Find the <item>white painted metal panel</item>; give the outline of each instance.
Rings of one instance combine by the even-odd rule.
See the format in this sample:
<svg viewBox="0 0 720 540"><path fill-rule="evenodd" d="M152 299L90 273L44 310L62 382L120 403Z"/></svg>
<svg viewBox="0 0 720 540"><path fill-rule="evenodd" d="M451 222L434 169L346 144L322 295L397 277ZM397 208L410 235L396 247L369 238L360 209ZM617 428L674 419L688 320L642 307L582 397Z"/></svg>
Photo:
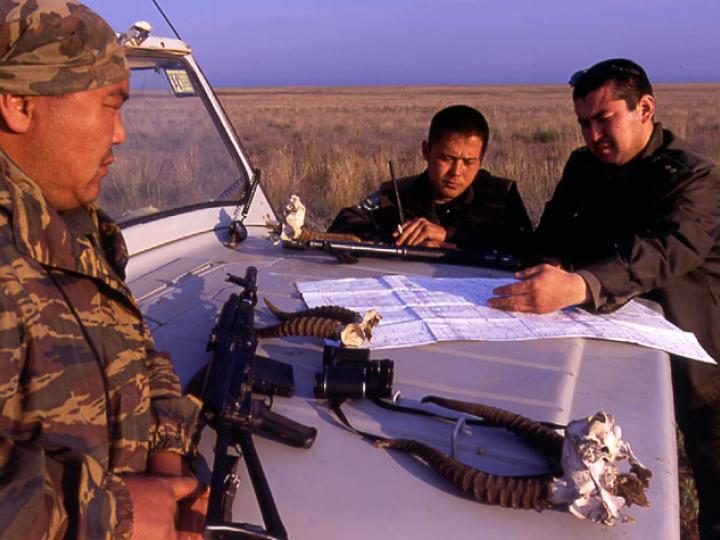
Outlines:
<svg viewBox="0 0 720 540"><path fill-rule="evenodd" d="M373 358L392 358L396 364L395 385L411 404L428 393L497 405L536 419L563 423L604 409L614 414L639 458L654 471L649 492L651 507L630 510L637 523L607 527L580 521L567 514L551 511L540 513L485 506L463 498L436 475L406 455L379 450L339 426L322 403L312 398L312 376L321 366L321 343L309 338L262 340L259 353L293 364L297 388L294 399L276 398L274 410L318 429L317 441L310 450L300 450L256 438L258 450L291 539L420 538L675 538L679 536L675 436L668 357L664 353L626 344L577 339L518 342L451 342L416 348L373 352ZM393 261L364 259L355 265L338 265L331 256L311 251L285 250L264 240L261 228L252 229L250 238L235 251L223 246L224 229L213 230L218 209L188 216L198 233L179 241L167 240L133 257L129 268L131 288L142 298L141 307L153 326L158 347L170 351L184 383L209 359L204 346L217 313L233 287L224 281L225 271L242 275L249 264L259 267L259 294L290 310L303 305L293 283L300 280L371 276L393 273L459 277L497 274L490 270ZM538 467L538 457L513 438L496 429L478 428L461 442L462 459L497 472ZM347 408L357 425L372 431L413 436L441 447L449 445L449 428L441 423L383 411L366 402ZM246 473L234 507L234 520L261 523ZM141 226L133 240L167 234L164 228L184 229L179 215L176 223L155 222ZM267 309L259 305L257 326L274 322ZM203 438L203 454L212 464L212 436Z"/></svg>

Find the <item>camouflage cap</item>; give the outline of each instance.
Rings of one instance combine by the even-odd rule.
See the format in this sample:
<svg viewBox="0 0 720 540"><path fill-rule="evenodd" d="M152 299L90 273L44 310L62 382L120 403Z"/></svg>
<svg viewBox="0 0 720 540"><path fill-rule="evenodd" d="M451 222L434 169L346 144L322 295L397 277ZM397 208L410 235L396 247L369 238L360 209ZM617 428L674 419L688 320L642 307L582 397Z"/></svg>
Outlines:
<svg viewBox="0 0 720 540"><path fill-rule="evenodd" d="M0 92L21 95L59 95L98 88L123 81L130 76L123 49L109 25L93 11L75 0L0 0Z"/></svg>

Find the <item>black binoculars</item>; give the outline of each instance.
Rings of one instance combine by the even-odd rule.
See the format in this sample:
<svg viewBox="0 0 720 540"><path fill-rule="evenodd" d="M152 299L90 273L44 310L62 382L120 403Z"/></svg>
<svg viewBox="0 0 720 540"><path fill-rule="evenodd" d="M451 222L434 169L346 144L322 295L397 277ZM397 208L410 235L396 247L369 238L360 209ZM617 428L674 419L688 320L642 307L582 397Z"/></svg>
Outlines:
<svg viewBox="0 0 720 540"><path fill-rule="evenodd" d="M394 369L394 362L388 359L378 360L369 360L369 349L345 349L337 347L325 346L323 353L323 371L316 373L314 384L314 394L316 398L335 400L358 398L391 398Z"/></svg>

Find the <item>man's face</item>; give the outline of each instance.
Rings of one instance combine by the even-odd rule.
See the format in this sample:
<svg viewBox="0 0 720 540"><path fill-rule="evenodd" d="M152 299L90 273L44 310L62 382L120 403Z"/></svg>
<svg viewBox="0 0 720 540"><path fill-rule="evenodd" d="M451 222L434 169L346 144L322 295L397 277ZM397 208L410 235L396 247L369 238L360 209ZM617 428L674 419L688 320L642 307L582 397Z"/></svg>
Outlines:
<svg viewBox="0 0 720 540"><path fill-rule="evenodd" d="M591 152L604 163L615 165L623 165L638 155L646 145L652 133L655 107L653 97L647 94L641 98L634 110L630 110L626 102L615 97L613 83L609 82L583 97L574 101L575 112L584 138Z"/></svg>
<svg viewBox="0 0 720 540"><path fill-rule="evenodd" d="M473 135L451 134L444 135L430 146L425 140L422 146L423 157L427 161L429 178L437 202L446 202L456 198L463 194L472 183L481 167L481 159L484 145L482 140L479 136Z"/></svg>
<svg viewBox="0 0 720 540"><path fill-rule="evenodd" d="M31 98L32 118L28 143L32 144L37 156L30 165L25 167L27 173L40 186L49 202L58 210L66 210L79 207L92 201L99 195L101 179L108 173L108 167L113 161L112 146L125 141L125 133L120 111L129 94L128 80L104 87L55 97L45 96Z"/></svg>

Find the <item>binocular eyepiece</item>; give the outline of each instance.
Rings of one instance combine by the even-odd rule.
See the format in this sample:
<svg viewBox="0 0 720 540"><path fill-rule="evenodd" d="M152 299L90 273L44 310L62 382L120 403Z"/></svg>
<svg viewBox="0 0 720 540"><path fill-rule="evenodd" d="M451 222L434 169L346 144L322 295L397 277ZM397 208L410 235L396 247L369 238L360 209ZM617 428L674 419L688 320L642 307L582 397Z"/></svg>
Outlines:
<svg viewBox="0 0 720 540"><path fill-rule="evenodd" d="M314 394L316 398L336 400L364 398L389 398L392 394L392 386L394 371L394 364L392 360L369 360L369 349L343 349L335 347L326 346L323 353L324 370L316 374L314 384Z"/></svg>

